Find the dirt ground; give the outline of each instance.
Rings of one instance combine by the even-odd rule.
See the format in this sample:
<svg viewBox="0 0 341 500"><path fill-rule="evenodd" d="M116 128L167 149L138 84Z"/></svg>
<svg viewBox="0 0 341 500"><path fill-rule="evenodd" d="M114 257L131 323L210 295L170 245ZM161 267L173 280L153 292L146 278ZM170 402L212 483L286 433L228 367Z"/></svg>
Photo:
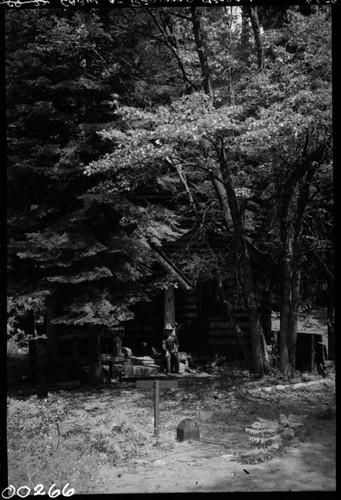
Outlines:
<svg viewBox="0 0 341 500"><path fill-rule="evenodd" d="M25 374L27 355L23 352L9 359L9 374L14 372L14 366L20 365L9 378L8 389L8 442L9 482L16 488L24 484L33 489L39 483L48 488L53 482L61 487L67 483L79 494L93 493L104 494L191 492L336 491L336 456L335 372L333 363L329 362L327 378L301 373L289 384L274 373L256 381L237 364L224 366L210 374L204 371L195 375L187 373L177 378L178 388L160 390L160 430L158 438L154 434L153 389L138 389L135 383L126 381L97 388L77 387L72 390L51 390L45 398L37 397L34 387ZM200 440L177 441L177 425L187 417L199 427Z"/></svg>

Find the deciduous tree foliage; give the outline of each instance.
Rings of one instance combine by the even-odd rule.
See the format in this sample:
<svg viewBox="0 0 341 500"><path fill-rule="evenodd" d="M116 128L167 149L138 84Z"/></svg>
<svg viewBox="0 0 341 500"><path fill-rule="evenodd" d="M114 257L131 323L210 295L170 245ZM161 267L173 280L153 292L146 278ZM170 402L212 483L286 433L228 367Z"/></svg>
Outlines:
<svg viewBox="0 0 341 500"><path fill-rule="evenodd" d="M304 265L303 249L311 228L307 218L309 211L315 208L314 200L324 191L326 216L329 211L327 192L330 188L332 155L331 150L331 49L330 26L326 12L318 11L315 15L304 18L296 12L288 11L288 25L290 29L290 36L283 48L277 45L273 62L261 76L258 89L268 94L267 98L268 106L257 107L257 115L248 119L250 127L246 144L250 140L249 149L264 169L266 175L270 181L266 189L272 189L275 196L272 202L275 209L275 218L278 222L279 251L281 328L280 369L285 374L291 375L295 367L296 339L297 335L297 310L302 303L301 296L301 282ZM321 259L330 267L328 251ZM325 221L329 228L331 221L328 215ZM248 91L252 91L253 85L249 85ZM329 282L326 275L323 283ZM270 42L274 35L270 32ZM331 242L329 238L328 248Z"/></svg>
<svg viewBox="0 0 341 500"><path fill-rule="evenodd" d="M7 16L9 183L10 282L18 295L65 287L64 312L57 321L67 323L112 325L131 316L130 306L145 294L153 259L149 243L160 245L188 231L188 243L178 260L193 280L214 278L223 302L227 298L222 284L228 273L230 256L237 254L237 268L243 299L254 325L251 370L263 374L265 359L258 308L261 292L268 290L281 313L280 369L290 377L295 367L296 317L299 306L326 304L332 282L331 151L331 70L330 9L324 6L305 16L295 7L241 9L236 7L202 8L116 9L106 11L26 11ZM258 248L269 264L256 284L248 248ZM169 201L155 205L142 196L147 191L167 195ZM206 255L190 252L193 242L206 242ZM212 235L219 236L225 243L219 251L209 246Z"/></svg>

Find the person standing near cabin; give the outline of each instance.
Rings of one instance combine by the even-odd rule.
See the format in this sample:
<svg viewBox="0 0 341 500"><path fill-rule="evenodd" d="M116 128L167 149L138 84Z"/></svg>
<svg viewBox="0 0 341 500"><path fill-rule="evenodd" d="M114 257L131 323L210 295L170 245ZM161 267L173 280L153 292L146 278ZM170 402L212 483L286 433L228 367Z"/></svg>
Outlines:
<svg viewBox="0 0 341 500"><path fill-rule="evenodd" d="M175 330L169 322L165 327L164 332L164 337L162 343L162 347L164 354L166 362L166 373L173 371L176 373L180 373L180 356L178 351L179 345L178 339Z"/></svg>

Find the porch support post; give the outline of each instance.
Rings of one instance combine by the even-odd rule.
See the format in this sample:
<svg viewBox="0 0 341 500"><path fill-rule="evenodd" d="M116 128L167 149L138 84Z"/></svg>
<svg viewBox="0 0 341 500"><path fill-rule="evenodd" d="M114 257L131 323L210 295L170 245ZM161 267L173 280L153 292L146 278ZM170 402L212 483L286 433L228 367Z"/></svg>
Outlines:
<svg viewBox="0 0 341 500"><path fill-rule="evenodd" d="M164 328L168 322L169 323L174 327L175 327L175 291L174 286L171 285L165 290L164 295Z"/></svg>

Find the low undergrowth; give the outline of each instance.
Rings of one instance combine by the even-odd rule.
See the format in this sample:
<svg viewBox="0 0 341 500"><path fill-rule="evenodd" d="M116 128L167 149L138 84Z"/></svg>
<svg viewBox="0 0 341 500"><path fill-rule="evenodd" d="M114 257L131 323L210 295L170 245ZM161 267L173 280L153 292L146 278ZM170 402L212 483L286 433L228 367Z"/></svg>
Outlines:
<svg viewBox="0 0 341 500"><path fill-rule="evenodd" d="M87 482L87 477L92 468L97 466L90 454L84 453L84 438L78 441L72 441L72 447L68 446L68 440L62 435L60 427L65 415L64 406L58 403L48 401L44 402L32 397L27 400L8 399L8 426L7 430L8 442L9 483L16 488L25 485L32 489L38 484L42 484L48 487L54 484L60 488L76 479ZM91 491L91 480L87 486ZM83 466L79 467L81 461L83 462Z"/></svg>
<svg viewBox="0 0 341 500"><path fill-rule="evenodd" d="M62 398L50 401L49 399L42 400L33 396L25 400L8 398L8 442L9 482L17 488L24 484L32 489L38 484L43 484L47 487L53 484L60 489L68 483L72 485L81 484L84 491L91 493L97 490L96 472L102 464L113 466L144 455L144 448L150 434L141 426L129 424L124 415L114 408L98 414L90 407L88 411L81 409L70 409Z"/></svg>

